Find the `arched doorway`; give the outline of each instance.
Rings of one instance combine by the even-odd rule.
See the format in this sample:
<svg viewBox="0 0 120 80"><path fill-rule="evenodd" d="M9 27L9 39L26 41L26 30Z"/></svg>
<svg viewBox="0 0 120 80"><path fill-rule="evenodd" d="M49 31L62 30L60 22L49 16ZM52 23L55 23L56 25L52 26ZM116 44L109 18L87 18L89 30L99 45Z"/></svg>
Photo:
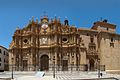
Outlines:
<svg viewBox="0 0 120 80"><path fill-rule="evenodd" d="M94 66L95 62L93 59L90 59L89 62L90 65L89 66L90 71L94 71L95 69L95 64Z"/></svg>
<svg viewBox="0 0 120 80"><path fill-rule="evenodd" d="M40 59L40 69L41 71L48 70L49 70L49 57L46 55L42 55Z"/></svg>
<svg viewBox="0 0 120 80"><path fill-rule="evenodd" d="M68 60L62 60L62 69L63 71L67 71L68 69Z"/></svg>
<svg viewBox="0 0 120 80"><path fill-rule="evenodd" d="M23 71L27 71L28 69L28 60L23 60Z"/></svg>

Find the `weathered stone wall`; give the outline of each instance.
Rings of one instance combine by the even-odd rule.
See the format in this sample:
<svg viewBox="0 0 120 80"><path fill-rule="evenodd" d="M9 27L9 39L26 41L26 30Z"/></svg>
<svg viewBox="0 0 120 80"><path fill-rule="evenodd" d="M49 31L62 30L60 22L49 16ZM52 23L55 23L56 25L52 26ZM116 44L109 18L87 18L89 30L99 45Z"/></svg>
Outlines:
<svg viewBox="0 0 120 80"><path fill-rule="evenodd" d="M112 71L112 72L116 71L120 71L120 46L119 37L117 35L113 36L112 35L107 33L103 33L102 36L100 49L101 53L100 51L101 55L100 53L101 59L101 64L104 65L105 65L106 71ZM113 38L113 42L111 42L111 38Z"/></svg>

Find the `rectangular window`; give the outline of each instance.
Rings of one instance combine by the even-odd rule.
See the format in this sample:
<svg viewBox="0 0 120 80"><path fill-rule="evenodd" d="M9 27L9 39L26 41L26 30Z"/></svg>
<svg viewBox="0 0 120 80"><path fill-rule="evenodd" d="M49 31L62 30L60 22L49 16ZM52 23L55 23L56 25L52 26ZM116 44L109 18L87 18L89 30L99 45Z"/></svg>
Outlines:
<svg viewBox="0 0 120 80"><path fill-rule="evenodd" d="M94 41L94 37L92 36L90 36L90 42L93 43Z"/></svg>
<svg viewBox="0 0 120 80"><path fill-rule="evenodd" d="M1 67L1 62L0 65Z"/></svg>
<svg viewBox="0 0 120 80"><path fill-rule="evenodd" d="M0 48L0 54L2 52Z"/></svg>
<svg viewBox="0 0 120 80"><path fill-rule="evenodd" d="M111 42L113 42L113 38L111 38Z"/></svg>
<svg viewBox="0 0 120 80"><path fill-rule="evenodd" d="M5 58L4 61L5 63Z"/></svg>
<svg viewBox="0 0 120 80"><path fill-rule="evenodd" d="M93 43L94 39L92 36L90 39L91 43Z"/></svg>
<svg viewBox="0 0 120 80"><path fill-rule="evenodd" d="M5 52L4 50L4 54L5 56Z"/></svg>
<svg viewBox="0 0 120 80"><path fill-rule="evenodd" d="M88 32L86 35L89 36Z"/></svg>
<svg viewBox="0 0 120 80"><path fill-rule="evenodd" d="M0 63L2 61L0 57Z"/></svg>
<svg viewBox="0 0 120 80"><path fill-rule="evenodd" d="M108 26L107 28L107 32L109 30Z"/></svg>

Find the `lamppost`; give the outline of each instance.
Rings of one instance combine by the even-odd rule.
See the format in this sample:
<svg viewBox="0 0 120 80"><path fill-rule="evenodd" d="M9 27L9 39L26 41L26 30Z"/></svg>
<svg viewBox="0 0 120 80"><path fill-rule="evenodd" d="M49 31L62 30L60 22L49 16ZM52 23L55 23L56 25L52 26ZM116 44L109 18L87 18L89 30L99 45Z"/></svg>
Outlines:
<svg viewBox="0 0 120 80"><path fill-rule="evenodd" d="M13 57L11 58L12 62L12 76L11 74L13 80Z"/></svg>
<svg viewBox="0 0 120 80"><path fill-rule="evenodd" d="M53 62L54 69L53 72L53 78L55 78L55 59L54 57Z"/></svg>
<svg viewBox="0 0 120 80"><path fill-rule="evenodd" d="M98 59L98 78L100 78L100 59Z"/></svg>

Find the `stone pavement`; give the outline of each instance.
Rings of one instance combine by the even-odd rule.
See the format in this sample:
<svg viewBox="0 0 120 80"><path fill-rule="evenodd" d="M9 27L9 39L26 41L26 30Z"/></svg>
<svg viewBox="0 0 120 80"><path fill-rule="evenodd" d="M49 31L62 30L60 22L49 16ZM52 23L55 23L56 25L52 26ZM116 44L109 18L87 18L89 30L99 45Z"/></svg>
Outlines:
<svg viewBox="0 0 120 80"><path fill-rule="evenodd" d="M98 78L98 72L83 72L79 71L76 71L72 72L60 72L56 73L56 79L59 80L72 80L75 79L73 80L78 79L85 79ZM120 75L112 74L107 74L106 72L102 72L103 74L102 78L114 77L120 79ZM49 75L49 73L46 73L46 75Z"/></svg>
<svg viewBox="0 0 120 80"><path fill-rule="evenodd" d="M70 72L72 71L59 71L58 73L58 71L54 74L57 74L55 76L55 80L71 80L75 79L73 80L78 79L82 79L97 78L98 76L98 72L89 72L75 71ZM14 80L24 80L28 79L31 80L29 79L33 80L32 78L34 78L34 80L48 80L53 80L53 71L46 71L45 74L44 79L43 79L38 76L36 76L36 75L38 71L27 71L29 72L25 71L17 71L15 72L14 73ZM113 77L118 78L120 80L120 75L114 74L109 74L105 72L102 72L103 74L102 78ZM0 72L0 78L10 78L11 76L11 72Z"/></svg>

